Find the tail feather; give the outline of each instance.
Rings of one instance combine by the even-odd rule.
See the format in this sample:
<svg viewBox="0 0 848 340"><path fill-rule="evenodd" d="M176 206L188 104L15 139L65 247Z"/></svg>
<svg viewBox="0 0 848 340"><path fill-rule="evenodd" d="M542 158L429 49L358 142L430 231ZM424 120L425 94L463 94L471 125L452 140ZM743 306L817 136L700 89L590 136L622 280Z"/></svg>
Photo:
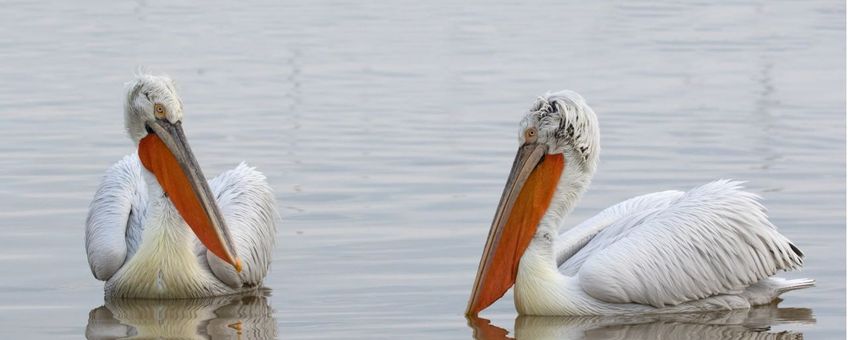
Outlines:
<svg viewBox="0 0 848 340"><path fill-rule="evenodd" d="M779 295L789 291L807 288L815 286L815 280L813 279L804 278L802 279L782 280L776 288L777 294Z"/></svg>
<svg viewBox="0 0 848 340"><path fill-rule="evenodd" d="M811 279L786 279L774 277L770 277L746 288L742 294L752 305L761 305L768 304L775 300L782 294L789 291L811 287L815 285L815 280Z"/></svg>

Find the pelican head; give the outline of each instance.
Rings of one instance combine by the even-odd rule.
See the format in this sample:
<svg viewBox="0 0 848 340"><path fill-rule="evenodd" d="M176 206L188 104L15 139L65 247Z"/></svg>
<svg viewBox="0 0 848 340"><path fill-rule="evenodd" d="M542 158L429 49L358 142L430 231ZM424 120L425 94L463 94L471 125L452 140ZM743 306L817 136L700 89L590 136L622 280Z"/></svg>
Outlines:
<svg viewBox="0 0 848 340"><path fill-rule="evenodd" d="M241 271L241 264L238 258L226 225L205 178L189 146L182 128L182 104L172 80L165 76L142 74L127 85L127 96L125 104L125 123L128 134L137 146L139 159L146 170L152 173L168 198L185 221L205 246L217 256L235 267L237 271Z"/></svg>
<svg viewBox="0 0 848 340"><path fill-rule="evenodd" d="M519 145L535 145L545 148L545 154L564 154L568 161L577 162L584 172L594 172L598 161L600 140L597 118L594 112L586 103L582 96L572 91L565 90L555 93L549 93L538 98L529 111L521 121L519 133Z"/></svg>
<svg viewBox="0 0 848 340"><path fill-rule="evenodd" d="M136 79L127 84L127 97L124 105L125 119L125 127L131 139L137 144L148 134L147 123L154 122L158 119L167 120L171 125L182 121L183 115L182 102L176 90L175 82L170 77L147 74L138 74Z"/></svg>
<svg viewBox="0 0 848 340"><path fill-rule="evenodd" d="M550 209L560 216L566 215L589 182L597 166L599 150L599 136L597 118L593 111L579 94L571 91L562 91L554 93L549 93L537 99L520 123L519 138L519 148L494 218L480 264L466 314L475 315L499 299L515 282L520 259L531 242L542 219ZM564 199L554 200L554 194L559 190Z"/></svg>

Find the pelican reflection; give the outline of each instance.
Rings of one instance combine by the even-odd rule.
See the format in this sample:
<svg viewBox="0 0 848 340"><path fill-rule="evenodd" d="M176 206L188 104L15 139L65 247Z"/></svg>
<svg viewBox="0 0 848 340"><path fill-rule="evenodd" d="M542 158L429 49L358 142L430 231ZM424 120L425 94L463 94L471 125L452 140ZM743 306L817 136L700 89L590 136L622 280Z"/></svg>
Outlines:
<svg viewBox="0 0 848 340"><path fill-rule="evenodd" d="M86 334L87 339L146 338L190 339L277 339L276 322L266 297L256 294L195 299L157 300L147 299L109 299L105 304L90 311Z"/></svg>
<svg viewBox="0 0 848 340"><path fill-rule="evenodd" d="M520 316L515 319L514 334L510 334L506 329L491 324L489 320L469 316L469 325L473 331L474 339L481 340L524 339L740 339L802 339L804 334L794 331L772 331L771 326L791 324L815 324L812 310L805 308L778 308L775 303L746 310L734 310L719 312L680 314L654 315L562 317L550 316Z"/></svg>

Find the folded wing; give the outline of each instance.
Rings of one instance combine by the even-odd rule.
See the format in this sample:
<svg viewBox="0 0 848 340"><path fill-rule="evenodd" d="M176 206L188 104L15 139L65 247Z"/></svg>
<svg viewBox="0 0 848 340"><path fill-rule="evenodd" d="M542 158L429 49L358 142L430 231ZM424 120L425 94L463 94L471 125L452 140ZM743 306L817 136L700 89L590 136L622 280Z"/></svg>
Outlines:
<svg viewBox="0 0 848 340"><path fill-rule="evenodd" d="M213 193L229 229L238 255L243 265L243 271L237 274L231 266L207 250L206 258L213 273L221 280L230 286L236 288L245 286L249 287L259 285L269 269L276 236L276 224L279 219L274 195L263 174L243 163L237 167L220 175L209 182L210 188Z"/></svg>
<svg viewBox="0 0 848 340"><path fill-rule="evenodd" d="M116 163L108 169L100 184L90 205L88 216L86 222L85 240L88 262L92 272L97 279L106 281L123 265L128 256L128 251L131 253L140 240L140 233L146 197L146 188L141 173L140 163L137 155L131 154Z"/></svg>
<svg viewBox="0 0 848 340"><path fill-rule="evenodd" d="M682 196L685 192L674 190L657 192L634 197L607 208L580 224L564 232L558 239L564 241L558 243L555 250L557 266L562 266L565 261L569 259L570 267L575 270L564 274L573 275L585 259L576 260L580 257L574 257L575 253L584 248L597 234L611 226L622 227L620 221L634 215L641 214L646 211L655 211L666 208ZM590 248L599 248L605 246L600 241L591 244ZM581 256L593 253L590 251L583 251ZM578 261L580 265L575 265Z"/></svg>
<svg viewBox="0 0 848 340"><path fill-rule="evenodd" d="M768 221L765 210L756 195L741 190L740 183L722 180L710 183L687 192L664 207L648 208L622 217L599 232L583 247L563 264L561 271L576 273L585 292L597 299L613 303L638 303L661 307L721 294L738 292L750 285L781 270L789 270L802 265L802 253Z"/></svg>

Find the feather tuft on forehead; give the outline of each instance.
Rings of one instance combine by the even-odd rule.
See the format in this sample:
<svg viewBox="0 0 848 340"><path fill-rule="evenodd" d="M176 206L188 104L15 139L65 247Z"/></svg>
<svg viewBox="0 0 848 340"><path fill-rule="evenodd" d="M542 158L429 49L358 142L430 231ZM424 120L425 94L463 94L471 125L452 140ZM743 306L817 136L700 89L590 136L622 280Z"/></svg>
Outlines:
<svg viewBox="0 0 848 340"><path fill-rule="evenodd" d="M594 112L588 105L583 97L574 91L565 90L556 92L549 92L537 98L521 125L522 130L535 126L539 131L539 140L548 144L551 153L564 153L572 155L574 159L579 161L588 167L594 167L598 158L600 141L597 118Z"/></svg>

